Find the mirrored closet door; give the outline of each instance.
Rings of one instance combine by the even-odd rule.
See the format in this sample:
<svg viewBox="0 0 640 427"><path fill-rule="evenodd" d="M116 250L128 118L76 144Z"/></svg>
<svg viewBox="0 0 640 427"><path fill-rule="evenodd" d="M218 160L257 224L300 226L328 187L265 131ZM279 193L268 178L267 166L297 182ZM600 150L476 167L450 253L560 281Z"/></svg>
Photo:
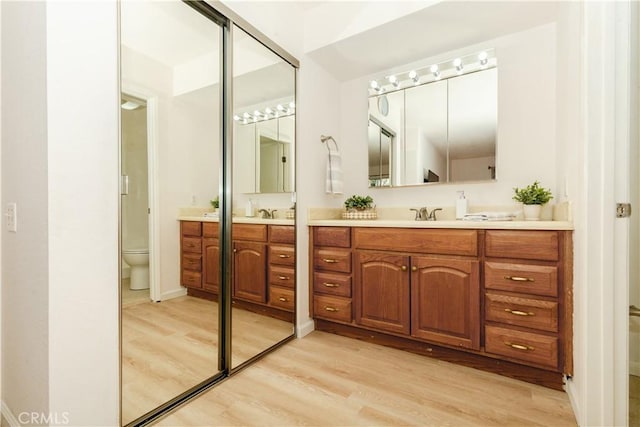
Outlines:
<svg viewBox="0 0 640 427"><path fill-rule="evenodd" d="M236 208L232 230L233 262L232 305L232 369L239 366L294 334L295 272L295 230L293 198L295 167L295 68L239 27L233 26L234 165L233 197Z"/></svg>
<svg viewBox="0 0 640 427"><path fill-rule="evenodd" d="M296 61L219 3L129 0L120 2L121 36L120 56L121 68L121 234L121 424L140 425L233 373L294 336L295 313L295 74Z"/></svg>
<svg viewBox="0 0 640 427"><path fill-rule="evenodd" d="M216 374L218 370L218 309L216 301L186 295L185 281L192 280L202 271L201 226L181 231L180 217L202 215L198 208L206 209L218 194L221 123L221 27L186 4L178 1L138 2L123 1L121 5L121 161L122 187L121 193L122 301L122 423L127 424ZM194 277L184 277L184 263L189 264Z"/></svg>

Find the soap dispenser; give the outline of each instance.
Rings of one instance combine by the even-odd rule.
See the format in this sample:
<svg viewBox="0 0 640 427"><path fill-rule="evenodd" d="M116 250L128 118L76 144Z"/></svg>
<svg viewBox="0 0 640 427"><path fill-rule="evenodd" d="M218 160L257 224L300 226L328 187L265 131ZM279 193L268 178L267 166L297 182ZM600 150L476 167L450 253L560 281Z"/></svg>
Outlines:
<svg viewBox="0 0 640 427"><path fill-rule="evenodd" d="M456 201L456 219L460 220L464 218L464 217L467 213L468 204L468 200L465 198L464 191L458 191L458 198Z"/></svg>
<svg viewBox="0 0 640 427"><path fill-rule="evenodd" d="M245 216L248 217L253 217L254 215L254 208L252 199L248 199L247 203L246 201Z"/></svg>

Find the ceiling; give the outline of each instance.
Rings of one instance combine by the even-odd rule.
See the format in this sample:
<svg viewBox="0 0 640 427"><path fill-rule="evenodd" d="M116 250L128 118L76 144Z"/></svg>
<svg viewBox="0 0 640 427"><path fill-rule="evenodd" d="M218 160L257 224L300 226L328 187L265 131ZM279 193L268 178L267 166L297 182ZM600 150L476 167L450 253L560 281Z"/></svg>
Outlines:
<svg viewBox="0 0 640 427"><path fill-rule="evenodd" d="M505 35L553 22L557 20L557 3L552 1L501 1L495 2L473 1L448 1L435 4L413 13L307 53L341 82L389 69L399 65L417 61ZM331 6L337 15L348 2L332 2ZM306 19L313 19L314 9L309 9L306 14Z"/></svg>

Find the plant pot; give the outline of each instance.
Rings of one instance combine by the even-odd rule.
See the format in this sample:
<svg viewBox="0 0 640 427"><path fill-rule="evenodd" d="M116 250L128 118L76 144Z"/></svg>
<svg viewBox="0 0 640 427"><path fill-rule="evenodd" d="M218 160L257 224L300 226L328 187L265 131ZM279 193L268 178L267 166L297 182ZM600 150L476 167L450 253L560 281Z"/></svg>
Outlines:
<svg viewBox="0 0 640 427"><path fill-rule="evenodd" d="M373 209L357 210L351 210L343 211L342 216L343 219L348 219L352 220L356 219L365 220L370 220L377 219L377 214L376 210L372 208Z"/></svg>
<svg viewBox="0 0 640 427"><path fill-rule="evenodd" d="M524 217L525 220L530 221L536 221L540 220L541 211L542 205L523 205Z"/></svg>

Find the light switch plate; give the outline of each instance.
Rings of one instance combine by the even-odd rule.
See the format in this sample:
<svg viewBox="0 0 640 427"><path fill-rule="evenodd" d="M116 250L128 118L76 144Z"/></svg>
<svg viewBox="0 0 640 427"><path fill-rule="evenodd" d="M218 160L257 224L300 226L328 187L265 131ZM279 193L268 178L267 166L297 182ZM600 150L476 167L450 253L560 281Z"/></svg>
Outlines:
<svg viewBox="0 0 640 427"><path fill-rule="evenodd" d="M10 232L17 232L17 204L15 203L8 203L7 206L7 211L6 215L7 219L7 230Z"/></svg>

